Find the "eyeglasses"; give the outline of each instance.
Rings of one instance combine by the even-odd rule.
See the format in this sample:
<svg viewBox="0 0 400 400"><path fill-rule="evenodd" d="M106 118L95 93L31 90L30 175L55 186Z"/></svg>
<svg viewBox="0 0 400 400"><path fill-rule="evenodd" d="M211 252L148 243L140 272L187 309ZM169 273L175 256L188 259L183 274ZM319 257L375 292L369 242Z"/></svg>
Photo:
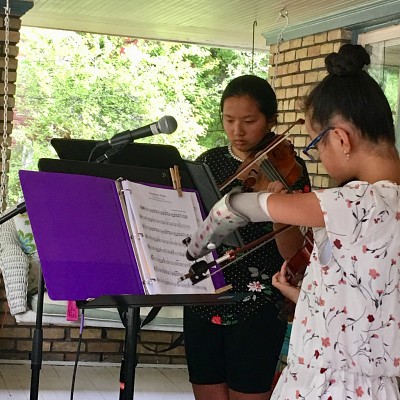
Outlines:
<svg viewBox="0 0 400 400"><path fill-rule="evenodd" d="M317 161L319 158L319 154L318 150L317 145L326 133L327 133L333 129L335 129L332 127L328 127L319 133L308 145L303 151L303 152L309 159L313 161Z"/></svg>

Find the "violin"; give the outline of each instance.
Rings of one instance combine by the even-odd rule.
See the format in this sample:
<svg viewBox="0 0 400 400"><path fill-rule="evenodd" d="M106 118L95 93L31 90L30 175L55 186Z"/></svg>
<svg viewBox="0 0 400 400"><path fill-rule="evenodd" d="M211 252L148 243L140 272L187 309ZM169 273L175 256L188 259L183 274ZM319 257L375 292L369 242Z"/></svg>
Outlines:
<svg viewBox="0 0 400 400"><path fill-rule="evenodd" d="M233 176L232 176L220 186L221 191L228 185L236 179L241 180L246 191L250 189L256 192L267 189L268 184L273 181L280 181L288 192L292 192L290 188L301 176L303 172L303 168L297 161L295 157L296 155L293 144L287 139L289 132L295 125L304 124L304 119L299 119L291 125L280 135L270 134L257 146L253 150L250 154L239 167ZM311 229L305 235L304 247L299 249L295 254L287 263L288 280L295 286L302 278L309 261L313 243Z"/></svg>
<svg viewBox="0 0 400 400"><path fill-rule="evenodd" d="M294 286L297 286L302 279L304 275L306 268L309 263L314 243L313 238L312 230L308 228L304 236L304 244L287 262L287 274L286 278L289 283Z"/></svg>
<svg viewBox="0 0 400 400"><path fill-rule="evenodd" d="M287 138L292 127L299 124L304 124L304 119L298 119L295 123L290 126L281 134L277 135L273 134L267 135L265 139L253 149L251 153L238 168L234 175L227 179L220 187L221 191L236 179L242 181L244 188L256 191L265 190L270 182L278 180L283 183L287 191L298 180L302 173L302 167L295 158L296 154L294 146Z"/></svg>
<svg viewBox="0 0 400 400"><path fill-rule="evenodd" d="M290 188L301 176L304 168L296 161L294 147L287 137L291 128L298 124L304 124L304 119L299 119L280 135L268 135L251 153L238 168L234 175L229 178L220 186L221 191L237 179L243 182L244 188L256 191L265 190L270 182L279 180L290 193ZM194 284L220 271L239 259L235 257L241 253L245 255L271 240L292 226L286 225L278 230L269 233L254 241L234 250L230 250L221 257L208 264L204 261L199 261L192 265L188 273L179 280L190 279ZM297 251L287 263L288 281L293 285L297 285L302 278L309 263L313 243L311 230L308 230L304 242L304 246ZM294 310L294 304L288 299L285 303L286 314L292 314ZM229 263L223 265L213 273L208 272L210 268L215 265L227 262Z"/></svg>
<svg viewBox="0 0 400 400"><path fill-rule="evenodd" d="M190 279L193 285L218 273L243 257L272 240L279 234L292 227L291 226L285 225L277 230L270 232L251 242L235 249L229 250L223 255L217 259L214 260L209 263L203 260L197 261L191 266L188 273L180 277L177 282L180 282L186 279ZM211 273L209 272L210 268L216 265L220 265L228 261L230 262L223 265L217 270ZM182 242L187 245L188 238ZM241 254L242 256L236 257Z"/></svg>
<svg viewBox="0 0 400 400"><path fill-rule="evenodd" d="M305 245L297 251L286 263L286 280L293 286L298 286L299 282L303 279L306 269L309 264L310 259L313 247L313 237L311 229L308 229L305 235ZM285 297L284 301L277 303L277 307L279 308L279 318L291 322L293 321L296 304L291 300Z"/></svg>

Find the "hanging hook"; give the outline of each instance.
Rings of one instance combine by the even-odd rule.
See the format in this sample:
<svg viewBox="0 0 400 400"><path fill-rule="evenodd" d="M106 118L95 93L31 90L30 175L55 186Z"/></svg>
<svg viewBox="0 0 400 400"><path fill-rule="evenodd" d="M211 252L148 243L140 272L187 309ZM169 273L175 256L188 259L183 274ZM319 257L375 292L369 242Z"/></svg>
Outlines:
<svg viewBox="0 0 400 400"><path fill-rule="evenodd" d="M289 17L288 12L285 5L285 7L281 9L278 15L276 22L281 18L285 18L286 22L285 25L278 36L278 42L279 44L282 40L283 42L283 34L286 29L287 29L289 22Z"/></svg>
<svg viewBox="0 0 400 400"><path fill-rule="evenodd" d="M252 32L253 36L252 41L252 56L251 69L251 73L253 73L254 64L255 46L255 29L257 25L257 21L255 20L253 23L253 28Z"/></svg>
<svg viewBox="0 0 400 400"><path fill-rule="evenodd" d="M280 53L280 45L283 40L283 35L288 26L289 22L289 16L288 11L285 5L285 7L281 9L276 20L277 23L280 18L284 18L286 21L285 25L279 34L277 40L277 50L274 56L274 75L271 83L272 87L275 91L275 83L277 75L278 63L278 61Z"/></svg>

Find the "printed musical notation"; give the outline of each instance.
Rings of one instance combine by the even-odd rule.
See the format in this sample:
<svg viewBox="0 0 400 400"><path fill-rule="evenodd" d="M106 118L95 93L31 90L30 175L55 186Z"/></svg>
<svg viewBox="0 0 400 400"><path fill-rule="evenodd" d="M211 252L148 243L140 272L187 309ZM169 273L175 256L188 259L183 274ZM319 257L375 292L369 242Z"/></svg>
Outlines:
<svg viewBox="0 0 400 400"><path fill-rule="evenodd" d="M186 219L188 218L187 214L180 212L169 212L164 210L152 209L148 207L144 206L140 206L140 209L143 210L148 213L163 216L167 216L173 218L179 218Z"/></svg>
<svg viewBox="0 0 400 400"><path fill-rule="evenodd" d="M150 217L144 214L140 214L141 219L153 223L157 225L158 224L165 225L178 228L181 229L188 230L190 227L191 226L187 224L183 224L179 222L166 221L161 219L153 218L155 217Z"/></svg>
<svg viewBox="0 0 400 400"><path fill-rule="evenodd" d="M151 255L152 260L161 264L168 264L169 262L168 260L163 257L163 258L158 257L153 255ZM177 262L177 260L174 264L175 266L179 266L185 268L187 267L187 261L185 262Z"/></svg>
<svg viewBox="0 0 400 400"><path fill-rule="evenodd" d="M146 231L151 232L157 232L157 234L164 235L174 236L177 237L184 238L186 237L184 233L182 232L178 232L176 231L174 232L167 229L160 230L156 228L149 225L143 223L143 226Z"/></svg>
<svg viewBox="0 0 400 400"><path fill-rule="evenodd" d="M134 248L140 261L141 274L144 283L153 282L146 287L149 294L158 294L162 293L175 294L204 293L213 293L215 289L211 280L205 280L195 285L188 281L178 283L177 277L186 274L192 263L186 259L186 247L183 243L183 239L189 236L195 231L202 219L197 198L194 192L184 192L180 197L175 190L147 186L123 180L122 185L126 204L128 209L129 221L133 234Z"/></svg>
<svg viewBox="0 0 400 400"><path fill-rule="evenodd" d="M172 255L176 255L180 257L181 257L185 256L186 252L184 251L177 251L172 248L173 249L170 248L153 246L149 244L149 246L148 244L149 249L158 254L164 253L165 254ZM160 239L156 239L158 243L159 242L163 240ZM151 242L151 238L148 236L149 241Z"/></svg>

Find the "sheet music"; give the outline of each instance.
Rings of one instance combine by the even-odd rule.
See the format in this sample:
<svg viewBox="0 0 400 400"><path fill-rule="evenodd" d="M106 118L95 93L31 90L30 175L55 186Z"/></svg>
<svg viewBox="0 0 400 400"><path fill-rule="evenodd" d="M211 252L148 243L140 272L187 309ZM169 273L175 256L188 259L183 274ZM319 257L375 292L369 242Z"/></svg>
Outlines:
<svg viewBox="0 0 400 400"><path fill-rule="evenodd" d="M184 191L180 198L176 190L154 187L136 183L125 180L121 182L128 211L129 221L133 234L134 247L137 253L138 262L148 294L178 294L201 293L214 293L215 289L211 279L206 279L193 286L189 279L178 283L178 279L189 271L191 264L186 258L186 246L181 242L194 232L202 220L199 204L195 193ZM205 261L210 262L214 259L209 254Z"/></svg>

